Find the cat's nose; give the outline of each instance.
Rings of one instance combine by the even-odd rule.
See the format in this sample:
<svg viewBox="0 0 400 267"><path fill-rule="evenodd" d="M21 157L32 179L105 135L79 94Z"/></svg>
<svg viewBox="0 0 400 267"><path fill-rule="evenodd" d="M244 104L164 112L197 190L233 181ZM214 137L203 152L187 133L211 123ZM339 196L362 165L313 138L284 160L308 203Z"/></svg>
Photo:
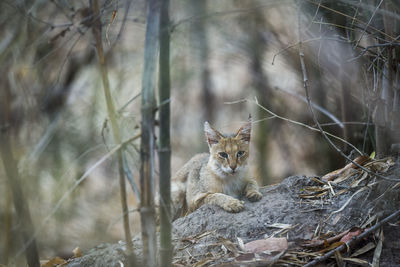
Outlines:
<svg viewBox="0 0 400 267"><path fill-rule="evenodd" d="M237 166L236 165L234 166L230 166L230 167L232 171L233 172L234 172Z"/></svg>

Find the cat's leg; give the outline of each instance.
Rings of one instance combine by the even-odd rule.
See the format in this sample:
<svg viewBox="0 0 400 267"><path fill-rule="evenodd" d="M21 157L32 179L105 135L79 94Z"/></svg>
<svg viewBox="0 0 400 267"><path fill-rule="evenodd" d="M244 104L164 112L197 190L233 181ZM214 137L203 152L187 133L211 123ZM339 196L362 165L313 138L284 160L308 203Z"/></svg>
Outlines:
<svg viewBox="0 0 400 267"><path fill-rule="evenodd" d="M225 211L230 212L235 212L233 213L240 212L245 207L243 206L244 202L222 193L200 193L193 198L193 205L196 209L202 205L205 204L209 204L216 205L224 209Z"/></svg>
<svg viewBox="0 0 400 267"><path fill-rule="evenodd" d="M182 216L184 216L187 211L186 208L186 181L182 181L176 180L171 183L171 217L172 221Z"/></svg>
<svg viewBox="0 0 400 267"><path fill-rule="evenodd" d="M254 179L248 179L247 184L245 188L245 193L244 191L246 198L253 202L260 200L262 198L262 194L259 191L259 189L257 183Z"/></svg>

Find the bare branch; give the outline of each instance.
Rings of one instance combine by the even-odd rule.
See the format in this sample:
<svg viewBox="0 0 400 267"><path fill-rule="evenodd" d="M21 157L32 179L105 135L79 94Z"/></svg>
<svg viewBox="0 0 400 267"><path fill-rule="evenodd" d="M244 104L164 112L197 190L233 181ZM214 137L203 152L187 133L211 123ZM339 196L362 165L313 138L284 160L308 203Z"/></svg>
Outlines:
<svg viewBox="0 0 400 267"><path fill-rule="evenodd" d="M304 127L313 131L315 131L319 132L320 130L317 128L312 127L306 124L296 121L280 116L263 106L259 104L257 99L254 100L256 101L246 100L252 102L253 102L262 109L264 110L274 117L291 123ZM326 135L336 139L348 145L358 152L358 153L362 154L362 152L360 151L353 145L347 141L343 139L328 132L324 131L323 131Z"/></svg>
<svg viewBox="0 0 400 267"><path fill-rule="evenodd" d="M380 2L375 9L371 16L362 33L359 37L359 38L356 43L355 46L356 47L359 43L364 35L371 22L375 15L377 11L383 2L383 0L380 1Z"/></svg>
<svg viewBox="0 0 400 267"><path fill-rule="evenodd" d="M344 128L344 124L333 114L324 108L318 105L313 102L311 102L311 103L314 108L322 113L331 119L334 123L334 125L339 125L340 128ZM299 99L306 103L307 103L307 99L303 96L294 92L289 91L285 89L277 87L274 87L278 90L282 91Z"/></svg>

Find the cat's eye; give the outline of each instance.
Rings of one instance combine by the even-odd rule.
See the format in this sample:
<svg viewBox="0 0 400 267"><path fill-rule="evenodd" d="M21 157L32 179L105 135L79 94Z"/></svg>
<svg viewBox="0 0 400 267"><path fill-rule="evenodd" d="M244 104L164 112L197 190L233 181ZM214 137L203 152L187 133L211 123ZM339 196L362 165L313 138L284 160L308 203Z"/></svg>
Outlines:
<svg viewBox="0 0 400 267"><path fill-rule="evenodd" d="M218 153L220 157L224 158L228 158L228 154L224 152L220 152Z"/></svg>
<svg viewBox="0 0 400 267"><path fill-rule="evenodd" d="M237 153L237 157L242 157L245 153L245 151L238 151Z"/></svg>

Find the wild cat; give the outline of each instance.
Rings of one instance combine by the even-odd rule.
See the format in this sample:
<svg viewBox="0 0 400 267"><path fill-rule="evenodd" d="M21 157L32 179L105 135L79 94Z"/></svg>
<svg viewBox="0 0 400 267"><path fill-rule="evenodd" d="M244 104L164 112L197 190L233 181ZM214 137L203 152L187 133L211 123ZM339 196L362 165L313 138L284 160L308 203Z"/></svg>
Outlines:
<svg viewBox="0 0 400 267"><path fill-rule="evenodd" d="M217 131L207 122L203 125L209 148L209 153L197 154L184 165L176 174L172 181L171 191L172 207L171 214L173 220L195 210L204 204L213 204L221 207L228 212L240 212L244 207L240 197L244 196L251 201L257 201L261 199L262 195L259 191L257 183L249 174L247 163L249 155L249 147L251 131L251 119L234 134L224 135Z"/></svg>

